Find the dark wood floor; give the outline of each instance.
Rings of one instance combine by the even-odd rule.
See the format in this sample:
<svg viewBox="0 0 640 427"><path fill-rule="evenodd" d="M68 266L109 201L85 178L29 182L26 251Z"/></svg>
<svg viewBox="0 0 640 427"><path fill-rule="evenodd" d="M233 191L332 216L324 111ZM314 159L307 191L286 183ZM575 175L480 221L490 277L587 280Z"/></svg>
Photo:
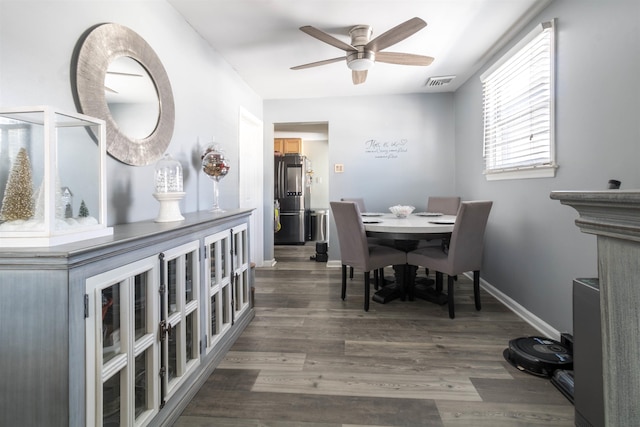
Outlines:
<svg viewBox="0 0 640 427"><path fill-rule="evenodd" d="M511 338L540 334L486 293L482 293L483 311L475 311L469 279L461 276L456 288L456 319L449 319L447 309L424 301L394 301L383 305L372 302L369 313L362 310L362 273L350 280L346 302L340 299L340 270L309 260L316 247L309 246L276 246L276 267L257 269L255 287L256 317L240 337L226 357L186 408L175 426L263 426L267 427L410 426L574 426L574 407L548 380L518 371L505 361L502 354Z"/></svg>

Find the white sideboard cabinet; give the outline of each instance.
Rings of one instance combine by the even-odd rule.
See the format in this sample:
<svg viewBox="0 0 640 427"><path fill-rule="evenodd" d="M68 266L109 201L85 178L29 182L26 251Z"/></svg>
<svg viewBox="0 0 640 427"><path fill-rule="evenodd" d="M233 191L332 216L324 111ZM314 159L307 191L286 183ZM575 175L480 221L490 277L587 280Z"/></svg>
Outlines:
<svg viewBox="0 0 640 427"><path fill-rule="evenodd" d="M185 215L185 220L173 223L141 222L115 226L113 236L45 248L0 248L0 373L0 425L95 426L170 426L254 316L251 306L248 222L251 210L239 209L221 213L199 212Z"/></svg>

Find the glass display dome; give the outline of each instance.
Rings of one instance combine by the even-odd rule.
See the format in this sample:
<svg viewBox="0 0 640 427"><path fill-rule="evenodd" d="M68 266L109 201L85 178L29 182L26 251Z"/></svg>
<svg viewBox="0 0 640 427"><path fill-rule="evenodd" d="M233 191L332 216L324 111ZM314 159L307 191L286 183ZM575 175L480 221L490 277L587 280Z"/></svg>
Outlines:
<svg viewBox="0 0 640 427"><path fill-rule="evenodd" d="M183 192L183 173L181 164L167 153L157 162L155 169L155 193L166 193Z"/></svg>
<svg viewBox="0 0 640 427"><path fill-rule="evenodd" d="M184 218L181 213L179 204L185 194L183 191L183 173L181 164L176 160L172 158L169 154L165 154L156 164L155 171L155 191L153 195L160 203L160 210L155 222L170 222L183 220Z"/></svg>

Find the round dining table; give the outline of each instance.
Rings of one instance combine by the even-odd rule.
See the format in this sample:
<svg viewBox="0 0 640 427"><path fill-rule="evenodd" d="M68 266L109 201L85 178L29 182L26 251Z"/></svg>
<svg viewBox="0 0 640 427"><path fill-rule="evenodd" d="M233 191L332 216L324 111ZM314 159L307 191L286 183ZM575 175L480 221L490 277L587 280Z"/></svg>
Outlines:
<svg viewBox="0 0 640 427"><path fill-rule="evenodd" d="M385 244L389 244L398 249L408 252L417 248L421 240L447 240L452 233L456 217L452 215L445 215L435 212L423 212L413 213L403 218L396 217L393 213L366 212L361 214L367 236L379 239ZM383 304L398 298L404 299L408 293L410 301L417 297L439 304L446 304L446 295L432 288L433 281L428 279L422 283L416 283L416 275L418 266L403 265L393 265L394 270L395 282L384 286L373 295L373 300Z"/></svg>
<svg viewBox="0 0 640 427"><path fill-rule="evenodd" d="M390 213L372 213L366 212L361 214L367 235L389 239L404 240L418 240L428 238L432 238L438 234L445 235L450 235L453 229L456 217L455 215L444 215L437 213L413 213L404 218L400 218Z"/></svg>

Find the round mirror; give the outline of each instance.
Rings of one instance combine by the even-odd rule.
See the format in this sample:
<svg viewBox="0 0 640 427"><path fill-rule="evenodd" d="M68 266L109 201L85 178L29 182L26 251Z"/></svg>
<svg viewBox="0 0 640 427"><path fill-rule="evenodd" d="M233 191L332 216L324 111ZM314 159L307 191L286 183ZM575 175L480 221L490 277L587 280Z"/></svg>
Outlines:
<svg viewBox="0 0 640 427"><path fill-rule="evenodd" d="M139 139L147 137L152 134L158 123L160 109L158 95L154 84L146 70L135 60L129 57L121 57L110 63L106 72L104 85L105 97L110 113L122 132L129 137Z"/></svg>
<svg viewBox="0 0 640 427"><path fill-rule="evenodd" d="M173 133L175 116L173 96L167 74L155 52L139 35L128 28L118 24L108 23L92 27L81 38L76 49L72 63L72 80L74 84L74 96L78 109L84 114L105 120L107 137L106 145L108 154L124 163L139 166L153 163L162 157L168 146Z"/></svg>

